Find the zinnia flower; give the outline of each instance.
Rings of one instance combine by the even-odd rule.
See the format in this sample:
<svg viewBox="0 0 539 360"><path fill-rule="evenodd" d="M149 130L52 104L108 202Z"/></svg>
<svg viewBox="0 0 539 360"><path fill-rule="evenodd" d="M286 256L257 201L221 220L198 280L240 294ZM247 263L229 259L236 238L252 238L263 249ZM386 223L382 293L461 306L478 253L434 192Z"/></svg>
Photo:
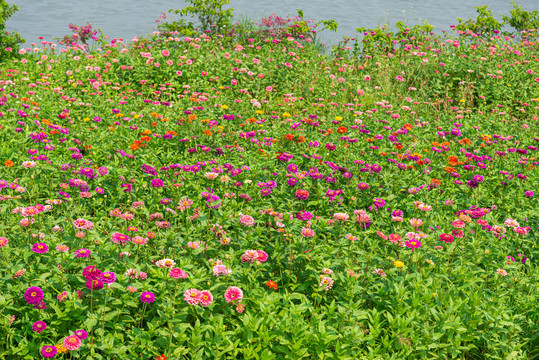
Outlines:
<svg viewBox="0 0 539 360"><path fill-rule="evenodd" d="M35 243L32 248L32 250L36 253L42 254L47 252L49 248L48 247L45 243Z"/></svg>
<svg viewBox="0 0 539 360"><path fill-rule="evenodd" d="M237 287L233 286L228 288L225 292L224 296L227 303L229 303L235 301L239 301L244 298L243 297L243 293L241 289Z"/></svg>
<svg viewBox="0 0 539 360"><path fill-rule="evenodd" d="M444 233L440 235L439 240L450 244L451 243L454 241L454 237L453 236L449 234Z"/></svg>
<svg viewBox="0 0 539 360"><path fill-rule="evenodd" d="M99 290L103 288L104 287L104 283L102 281L95 279L91 280L87 280L86 285L87 289L92 290Z"/></svg>
<svg viewBox="0 0 539 360"><path fill-rule="evenodd" d="M149 303L153 303L155 300L155 296L153 293L149 292L142 292L141 297L140 295L140 300L145 303L147 304Z"/></svg>
<svg viewBox="0 0 539 360"><path fill-rule="evenodd" d="M184 271L178 268L174 268L169 271L169 277L171 277L175 279L184 278L182 279L188 278L188 274Z"/></svg>
<svg viewBox="0 0 539 360"><path fill-rule="evenodd" d="M213 301L213 295L208 290L204 290L200 292L199 298L199 302L202 306L207 307L211 305Z"/></svg>
<svg viewBox="0 0 539 360"><path fill-rule="evenodd" d="M91 251L87 249L80 249L75 251L75 257L80 258L86 258L90 256L91 255Z"/></svg>
<svg viewBox="0 0 539 360"><path fill-rule="evenodd" d="M45 358L54 358L55 356L58 352L57 348L54 346L44 346L41 350L41 355Z"/></svg>
<svg viewBox="0 0 539 360"><path fill-rule="evenodd" d="M81 339L82 340L88 338L88 334L85 330L81 329L80 329L76 331L75 330L75 335Z"/></svg>
<svg viewBox="0 0 539 360"><path fill-rule="evenodd" d="M116 276L114 272L105 272L101 274L100 280L108 284L108 283L112 283L116 281Z"/></svg>
<svg viewBox="0 0 539 360"><path fill-rule="evenodd" d="M78 336L74 335L69 335L71 336L66 337L63 342L63 346L67 349L73 351L79 349L81 345L81 340Z"/></svg>
<svg viewBox="0 0 539 360"><path fill-rule="evenodd" d="M189 304L193 305L197 305L200 301L200 291L196 289L189 289L184 292L184 300Z"/></svg>
<svg viewBox="0 0 539 360"><path fill-rule="evenodd" d="M47 328L47 324L43 321L37 321L32 325L32 329L34 332L41 333Z"/></svg>
<svg viewBox="0 0 539 360"><path fill-rule="evenodd" d="M25 292L25 299L28 304L34 304L38 303L43 300L43 292L41 288L37 287L29 287Z"/></svg>
<svg viewBox="0 0 539 360"><path fill-rule="evenodd" d="M99 279L102 273L97 267L92 265L93 266L88 266L84 269L82 274L83 276L86 280L90 280Z"/></svg>

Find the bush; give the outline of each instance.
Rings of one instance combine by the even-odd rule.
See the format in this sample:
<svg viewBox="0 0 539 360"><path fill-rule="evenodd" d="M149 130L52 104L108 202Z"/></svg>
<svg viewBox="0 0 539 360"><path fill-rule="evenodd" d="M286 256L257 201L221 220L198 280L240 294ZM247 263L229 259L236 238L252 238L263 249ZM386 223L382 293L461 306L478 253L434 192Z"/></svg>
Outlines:
<svg viewBox="0 0 539 360"><path fill-rule="evenodd" d="M181 16L182 18L176 21L169 23L164 23L159 25L159 30L164 32L179 31L182 35L191 36L200 31L211 35L224 33L230 24L233 14L233 9L223 9L223 6L229 4L229 0L186 0L191 5L181 9L172 9L168 12ZM183 18L183 17L194 18L198 19L198 24L196 24Z"/></svg>
<svg viewBox="0 0 539 360"><path fill-rule="evenodd" d="M7 21L15 12L19 10L19 5L10 5L4 0L0 0L0 60L5 58L10 57L17 53L19 49L18 45L25 42L20 36L17 32L8 33L5 29L5 25Z"/></svg>
<svg viewBox="0 0 539 360"><path fill-rule="evenodd" d="M515 2L511 2L514 8L510 11L511 17L505 15L501 15L504 22L508 24L516 30L520 32L527 30L539 28L539 13L537 10L531 11L524 10L521 6L517 5Z"/></svg>

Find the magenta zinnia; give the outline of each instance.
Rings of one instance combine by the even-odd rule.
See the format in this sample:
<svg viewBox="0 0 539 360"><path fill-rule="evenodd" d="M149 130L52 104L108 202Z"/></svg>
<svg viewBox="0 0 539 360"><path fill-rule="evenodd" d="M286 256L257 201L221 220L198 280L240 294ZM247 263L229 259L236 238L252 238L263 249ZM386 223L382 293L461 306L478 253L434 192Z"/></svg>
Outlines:
<svg viewBox="0 0 539 360"><path fill-rule="evenodd" d="M48 246L44 243L35 243L32 248L32 249L35 253L39 253L42 254L47 252L48 250Z"/></svg>
<svg viewBox="0 0 539 360"><path fill-rule="evenodd" d="M37 321L32 325L32 329L34 332L41 333L47 328L47 324L43 321Z"/></svg>
<svg viewBox="0 0 539 360"><path fill-rule="evenodd" d="M35 304L41 302L43 299L43 291L38 287L29 287L25 292L25 296L24 294L25 299L28 304Z"/></svg>
<svg viewBox="0 0 539 360"><path fill-rule="evenodd" d="M153 293L149 292L142 292L141 297L140 295L140 300L145 303L147 304L149 303L153 303L155 300L155 296Z"/></svg>
<svg viewBox="0 0 539 360"><path fill-rule="evenodd" d="M56 347L54 346L44 346L41 350L41 355L45 358L54 358L57 353L58 352Z"/></svg>

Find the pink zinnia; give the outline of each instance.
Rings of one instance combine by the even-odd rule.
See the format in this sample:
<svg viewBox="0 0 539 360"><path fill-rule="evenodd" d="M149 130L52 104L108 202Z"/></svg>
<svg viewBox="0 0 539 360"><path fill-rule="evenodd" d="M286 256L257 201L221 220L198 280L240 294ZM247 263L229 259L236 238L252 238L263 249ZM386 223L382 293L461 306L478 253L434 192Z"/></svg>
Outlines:
<svg viewBox="0 0 539 360"><path fill-rule="evenodd" d="M228 270L225 265L220 264L213 267L213 274L218 277L222 276L226 276L230 274L232 270Z"/></svg>
<svg viewBox="0 0 539 360"><path fill-rule="evenodd" d="M87 280L91 280L98 279L101 277L102 271L101 271L95 266L87 266L83 271L82 276Z"/></svg>
<svg viewBox="0 0 539 360"><path fill-rule="evenodd" d="M405 242L406 247L411 248L413 252L414 251L418 248L422 246L422 245L421 241L417 240L413 239L415 240L409 240Z"/></svg>
<svg viewBox="0 0 539 360"><path fill-rule="evenodd" d="M387 236L380 231L376 231L377 235L383 239L386 240L388 239Z"/></svg>
<svg viewBox="0 0 539 360"><path fill-rule="evenodd" d="M268 258L268 254L264 251L260 250L257 250L258 256L257 260L261 262L266 262Z"/></svg>
<svg viewBox="0 0 539 360"><path fill-rule="evenodd" d="M254 219L252 216L248 215L242 215L240 218L240 224L242 224L244 226L253 226L254 224Z"/></svg>
<svg viewBox="0 0 539 360"><path fill-rule="evenodd" d="M412 225L414 227L420 227L423 223L424 222L420 219L413 218L409 220L411 226Z"/></svg>
<svg viewBox="0 0 539 360"><path fill-rule="evenodd" d="M71 336L66 337L63 342L63 346L67 349L72 351L75 350L79 349L81 345L81 340L78 336L74 335L69 335Z"/></svg>
<svg viewBox="0 0 539 360"><path fill-rule="evenodd" d="M111 235L111 241L116 244L123 245L131 240L131 239L129 236L119 233L116 232Z"/></svg>
<svg viewBox="0 0 539 360"><path fill-rule="evenodd" d="M35 243L32 248L32 249L35 253L39 253L42 254L47 252L48 250L48 246L44 243Z"/></svg>
<svg viewBox="0 0 539 360"><path fill-rule="evenodd" d="M200 297L201 293L199 290L192 288L194 289L188 289L188 290L184 292L184 299L187 303L193 305L197 305L200 301Z"/></svg>
<svg viewBox="0 0 539 360"><path fill-rule="evenodd" d="M3 237L0 237L0 247L4 247L8 245L9 242L7 238Z"/></svg>
<svg viewBox="0 0 539 360"><path fill-rule="evenodd" d="M224 296L227 303L238 301L242 299L243 299L243 293L241 289L237 287L233 286L228 288L225 292Z"/></svg>
<svg viewBox="0 0 539 360"><path fill-rule="evenodd" d="M188 278L188 274L184 271L178 268L174 268L169 271L169 277L171 277L175 279L184 278L182 279Z"/></svg>
<svg viewBox="0 0 539 360"><path fill-rule="evenodd" d="M207 307L211 305L213 301L213 295L208 290L204 290L200 292L199 298L199 302L203 307Z"/></svg>
<svg viewBox="0 0 539 360"><path fill-rule="evenodd" d="M400 235L396 234L390 234L389 237L389 241L393 243L399 243L401 240L402 239Z"/></svg>
<svg viewBox="0 0 539 360"><path fill-rule="evenodd" d="M466 224L464 221L460 220L455 220L454 222L453 220L452 226L456 228L464 228Z"/></svg>
<svg viewBox="0 0 539 360"><path fill-rule="evenodd" d="M448 243L452 243L454 241L454 237L453 236L449 234L444 233L440 235L439 240Z"/></svg>

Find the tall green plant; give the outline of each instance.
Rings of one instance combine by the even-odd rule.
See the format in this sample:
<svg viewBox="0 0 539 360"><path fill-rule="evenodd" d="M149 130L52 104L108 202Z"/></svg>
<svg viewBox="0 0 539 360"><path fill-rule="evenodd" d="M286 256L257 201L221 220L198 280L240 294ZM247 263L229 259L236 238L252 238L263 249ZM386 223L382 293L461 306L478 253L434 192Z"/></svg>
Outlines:
<svg viewBox="0 0 539 360"><path fill-rule="evenodd" d="M4 0L0 0L0 60L1 60L7 57L10 57L17 53L18 49L19 49L18 45L25 42L17 32L13 32L9 33L5 28L5 25L7 21L15 12L19 10L19 6L14 4L15 5L10 5Z"/></svg>
<svg viewBox="0 0 539 360"><path fill-rule="evenodd" d="M455 29L465 32L469 30L476 34L481 34L490 35L501 30L504 24L503 22L499 22L493 15L492 10L486 5L481 6L477 6L475 7L477 14L477 16L475 20L471 18L465 21L461 18L456 18L459 22Z"/></svg>
<svg viewBox="0 0 539 360"><path fill-rule="evenodd" d="M186 0L190 5L182 9L170 9L169 12L181 16L179 20L173 22L160 24L159 30L167 32L172 31L178 31L184 35L193 35L200 31L211 35L224 33L230 24L233 14L233 8L224 9L223 6L228 5L230 0ZM197 19L197 23L190 20Z"/></svg>
<svg viewBox="0 0 539 360"><path fill-rule="evenodd" d="M522 6L517 5L514 1L510 3L513 5L513 9L509 12L511 16L502 15L502 19L508 24L516 30L520 32L527 30L534 29L539 29L539 11L536 10L532 11L523 10Z"/></svg>

